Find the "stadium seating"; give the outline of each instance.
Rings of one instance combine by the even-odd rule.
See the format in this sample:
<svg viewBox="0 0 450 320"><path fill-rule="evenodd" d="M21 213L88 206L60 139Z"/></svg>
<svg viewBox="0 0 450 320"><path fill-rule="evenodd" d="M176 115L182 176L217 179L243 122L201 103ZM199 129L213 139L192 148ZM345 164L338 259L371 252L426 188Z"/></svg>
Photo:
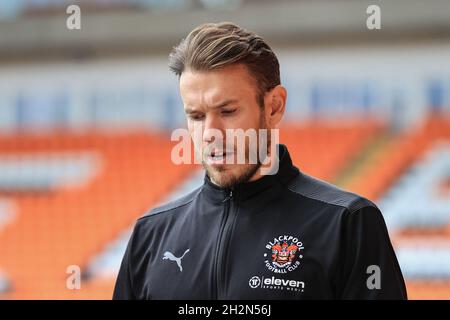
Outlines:
<svg viewBox="0 0 450 320"><path fill-rule="evenodd" d="M0 199L14 204L15 212L7 222L0 225L0 267L2 271L0 298L45 299L110 299L115 277L122 253L134 221L148 209L163 201L194 173L199 166L174 165L170 160L171 143L169 137L162 133L135 132L111 133L96 132L79 134L63 132L59 134L0 136L0 167L26 171L21 184L13 188L11 182L0 174L0 186L4 184L5 188L0 188ZM288 145L294 161L304 172L334 183L345 181L341 186L362 194L373 200L381 201L416 161L438 140L450 141L450 121L433 117L422 126L398 135L389 135L383 125L373 122L350 121L346 123L312 122L300 125L287 123L281 129L280 142ZM436 276L436 263L425 267L414 254L432 255L426 246L417 249L412 240L426 242L432 238L441 244L446 256L450 235L450 224L424 228L402 228L391 233L400 261L406 264L405 272L409 275L408 288L410 298L449 297L450 282L423 282L422 275ZM66 268L70 265L81 266L83 281L81 290L66 290ZM36 171L36 177L44 177L44 183L27 185L27 175L32 174L34 165L42 171ZM93 265L105 265L109 270L104 277ZM12 159L17 160L19 164L8 167ZM111 263L102 263L101 259L110 259ZM111 247L118 247L119 251L110 251Z"/></svg>
<svg viewBox="0 0 450 320"><path fill-rule="evenodd" d="M288 123L280 131L280 141L288 145L293 158L293 162L298 165L301 170L321 179L334 182L338 177L340 173L350 166L363 149L375 139L382 131L382 125L373 121L364 123L359 121L348 121L346 122L310 122L300 126Z"/></svg>
<svg viewBox="0 0 450 320"><path fill-rule="evenodd" d="M49 154L72 153L82 151L94 151L101 156L102 169L87 185L75 187L63 187L38 193L34 192L14 191L4 194L16 201L18 211L15 221L0 231L0 264L12 283L11 298L64 298L68 294L74 297L83 297L84 290L71 292L65 288L66 268L70 265L84 266L91 256L98 252L120 232L131 225L134 220L154 204L191 170L189 166L176 166L171 164L170 155L171 146L168 138L155 134L150 135L138 133L134 134L104 135L100 134L78 135L61 134L36 137L32 136L27 137L23 136L0 138L1 155L27 156L45 151Z"/></svg>

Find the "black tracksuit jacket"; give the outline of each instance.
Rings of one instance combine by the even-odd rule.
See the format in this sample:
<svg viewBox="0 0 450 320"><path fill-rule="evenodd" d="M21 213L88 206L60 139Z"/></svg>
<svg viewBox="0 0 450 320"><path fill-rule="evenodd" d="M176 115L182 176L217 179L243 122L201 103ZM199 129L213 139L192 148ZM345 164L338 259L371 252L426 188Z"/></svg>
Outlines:
<svg viewBox="0 0 450 320"><path fill-rule="evenodd" d="M163 206L152 210L137 221L123 259L112 299L406 299L406 290L401 271L392 246L382 214L374 203L358 195L344 191L332 185L307 175L293 166L287 148L279 144L280 167L277 174L265 176L258 180L239 185L232 189L223 189L212 183L206 174L203 185L185 197Z"/></svg>

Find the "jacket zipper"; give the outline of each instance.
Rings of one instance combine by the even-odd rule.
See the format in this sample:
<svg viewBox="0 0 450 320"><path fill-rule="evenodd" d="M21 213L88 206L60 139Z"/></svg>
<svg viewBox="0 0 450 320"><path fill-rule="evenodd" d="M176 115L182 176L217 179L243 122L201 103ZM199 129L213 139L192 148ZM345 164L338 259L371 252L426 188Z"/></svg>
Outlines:
<svg viewBox="0 0 450 320"><path fill-rule="evenodd" d="M229 219L230 211L230 203L233 196L232 190L228 190L226 198L221 202L224 203L224 213L219 230L218 241L216 248L216 255L214 261L214 283L215 281L214 291L215 299L219 299L219 287L221 279L220 278L221 273L219 270L219 263L222 261L219 261L220 257L223 255L222 252L224 232L226 226Z"/></svg>

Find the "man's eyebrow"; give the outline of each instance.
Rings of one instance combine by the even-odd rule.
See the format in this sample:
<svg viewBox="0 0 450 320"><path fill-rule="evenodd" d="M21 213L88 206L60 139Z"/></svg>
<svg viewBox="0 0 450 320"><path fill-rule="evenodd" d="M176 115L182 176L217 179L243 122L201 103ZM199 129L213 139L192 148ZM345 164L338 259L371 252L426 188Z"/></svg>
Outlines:
<svg viewBox="0 0 450 320"><path fill-rule="evenodd" d="M239 101L236 99L228 99L216 105L211 107L212 109L216 109L224 107L237 102Z"/></svg>
<svg viewBox="0 0 450 320"><path fill-rule="evenodd" d="M217 109L222 108L234 103L235 103L239 101L236 99L228 99L224 101L219 103L216 105L211 107L211 109ZM190 107L186 108L185 109L185 113L189 114L198 112L200 111L193 108L188 108Z"/></svg>

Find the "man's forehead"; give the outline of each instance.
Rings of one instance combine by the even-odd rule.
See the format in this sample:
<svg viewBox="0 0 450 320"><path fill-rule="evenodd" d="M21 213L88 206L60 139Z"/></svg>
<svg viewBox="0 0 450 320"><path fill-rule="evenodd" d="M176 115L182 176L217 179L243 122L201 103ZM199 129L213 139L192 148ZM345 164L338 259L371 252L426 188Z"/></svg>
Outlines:
<svg viewBox="0 0 450 320"><path fill-rule="evenodd" d="M189 90L182 90L182 98L185 108L209 108L213 109L223 107L234 103L238 103L242 99L242 95L241 90L229 90L225 88L217 87L214 86L207 89Z"/></svg>
<svg viewBox="0 0 450 320"><path fill-rule="evenodd" d="M182 74L180 78L180 91L183 101L187 105L194 104L198 105L200 103L210 106L214 106L220 104L226 100L239 100L244 98L248 95L252 95L254 88L252 80L246 73L244 76L243 72L247 72L244 68L236 66L229 66L219 70L203 71L198 72L189 70Z"/></svg>

